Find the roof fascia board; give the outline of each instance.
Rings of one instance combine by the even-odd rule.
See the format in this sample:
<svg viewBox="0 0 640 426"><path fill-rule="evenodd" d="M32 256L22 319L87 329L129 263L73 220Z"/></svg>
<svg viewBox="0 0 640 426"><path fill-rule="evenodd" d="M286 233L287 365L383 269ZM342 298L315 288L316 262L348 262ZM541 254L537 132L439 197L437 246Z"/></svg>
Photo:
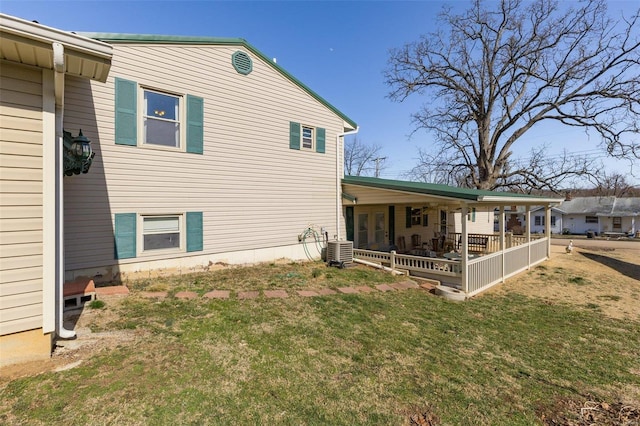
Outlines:
<svg viewBox="0 0 640 426"><path fill-rule="evenodd" d="M181 44L204 45L230 45L243 46L279 72L296 85L298 86L334 113L344 121L343 127L347 130L352 130L357 128L357 124L347 116L322 97L276 63L244 39L238 38L201 37L183 36L172 36L140 34L95 33L83 33L81 34L87 37L115 44L119 43L126 44Z"/></svg>
<svg viewBox="0 0 640 426"><path fill-rule="evenodd" d="M360 186L360 187L380 189L395 192L411 195L421 195L453 201L464 201L468 202L477 200L477 197L470 195L466 197L458 197L449 195L445 195L442 191L434 190L435 191L421 190L401 189L393 187L394 186L383 184L371 184L360 182L342 182L346 185Z"/></svg>
<svg viewBox="0 0 640 426"><path fill-rule="evenodd" d="M449 191L445 189L431 188L411 188L405 187L400 183L386 182L382 180L373 182L369 181L359 181L355 179L347 177L343 180L343 184L394 191L413 195L420 194L433 197L440 197L452 201L478 205L484 204L499 205L545 205L550 204L555 206L560 204L565 199L520 195L516 196L509 194L502 195L494 194L496 195L475 194L470 190L466 190L462 188L453 188Z"/></svg>
<svg viewBox="0 0 640 426"><path fill-rule="evenodd" d="M485 203L486 202L499 203L507 205L511 204L528 205L536 205L545 204L560 205L564 199L548 198L529 198L521 197L499 196L479 196L477 201Z"/></svg>
<svg viewBox="0 0 640 426"><path fill-rule="evenodd" d="M374 187L364 184L348 183L342 183L345 185L357 186L371 189L371 188L384 191L413 196L421 196L450 202L461 203L463 202L471 204L474 200L465 200L453 197L427 193L417 192L410 191L390 188L386 188Z"/></svg>
<svg viewBox="0 0 640 426"><path fill-rule="evenodd" d="M4 14L0 14L0 27L2 31L25 39L50 45L54 42L62 44L66 48L86 54L92 58L111 59L112 57L113 47L107 43L89 38L81 35L49 27L12 16Z"/></svg>

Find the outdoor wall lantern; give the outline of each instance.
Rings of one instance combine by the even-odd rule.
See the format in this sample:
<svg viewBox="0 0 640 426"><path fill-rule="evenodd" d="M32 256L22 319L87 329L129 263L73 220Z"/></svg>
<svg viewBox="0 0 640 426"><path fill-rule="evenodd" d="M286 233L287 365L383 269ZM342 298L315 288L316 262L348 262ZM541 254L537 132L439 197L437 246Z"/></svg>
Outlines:
<svg viewBox="0 0 640 426"><path fill-rule="evenodd" d="M64 156L64 174L70 176L74 174L87 173L90 167L95 154L91 149L90 140L83 135L80 129L78 136L73 137L71 133L63 130Z"/></svg>

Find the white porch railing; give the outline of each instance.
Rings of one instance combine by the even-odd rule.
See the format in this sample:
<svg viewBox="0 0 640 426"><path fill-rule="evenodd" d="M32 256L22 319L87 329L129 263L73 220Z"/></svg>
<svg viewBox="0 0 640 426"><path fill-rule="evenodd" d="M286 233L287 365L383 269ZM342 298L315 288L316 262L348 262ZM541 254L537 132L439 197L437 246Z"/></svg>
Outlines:
<svg viewBox="0 0 640 426"><path fill-rule="evenodd" d="M470 252L494 253L500 251L500 234L496 233L497 234L468 234L468 246ZM526 235L515 235L509 232L505 234L505 247L506 249L526 244L527 240ZM449 246L454 247L459 250L460 249L461 233L449 233L446 240ZM538 234L532 234L530 238L532 241L542 238L542 236ZM478 244L479 241L486 242L486 244Z"/></svg>
<svg viewBox="0 0 640 426"><path fill-rule="evenodd" d="M461 276L461 266L460 262L446 259L400 254L393 252L381 252L354 248L353 253L355 258L368 261L373 262L396 269L402 269L411 272L416 272L431 273L435 275L448 276Z"/></svg>
<svg viewBox="0 0 640 426"><path fill-rule="evenodd" d="M519 244L505 250L478 257L467 261L466 283L462 282L461 288L469 297L479 293L498 283L547 259L547 238L543 237L528 242L519 240ZM377 263L396 269L402 269L414 273L420 273L438 279L455 278L459 280L462 278L462 263L458 260L451 260L410 255L359 249L354 249L354 258Z"/></svg>

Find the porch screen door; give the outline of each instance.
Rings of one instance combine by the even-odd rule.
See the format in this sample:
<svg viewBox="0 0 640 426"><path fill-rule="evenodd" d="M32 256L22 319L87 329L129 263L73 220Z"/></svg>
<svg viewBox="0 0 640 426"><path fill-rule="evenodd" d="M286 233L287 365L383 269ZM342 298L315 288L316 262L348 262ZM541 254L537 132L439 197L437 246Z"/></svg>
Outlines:
<svg viewBox="0 0 640 426"><path fill-rule="evenodd" d="M440 210L440 230L441 234L446 235L447 233L447 211L443 210Z"/></svg>
<svg viewBox="0 0 640 426"><path fill-rule="evenodd" d="M357 228L358 230L358 237L357 246L362 249L366 249L368 245L368 213L359 213L357 218L358 218Z"/></svg>
<svg viewBox="0 0 640 426"><path fill-rule="evenodd" d="M385 216L384 212L375 212L375 231L374 235L375 243L379 245L386 244L385 237Z"/></svg>

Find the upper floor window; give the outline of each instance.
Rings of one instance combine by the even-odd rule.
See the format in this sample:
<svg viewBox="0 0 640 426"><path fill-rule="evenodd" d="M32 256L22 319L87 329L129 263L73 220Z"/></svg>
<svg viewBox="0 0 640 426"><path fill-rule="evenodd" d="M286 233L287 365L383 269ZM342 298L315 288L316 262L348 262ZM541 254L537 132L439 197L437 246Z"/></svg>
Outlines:
<svg viewBox="0 0 640 426"><path fill-rule="evenodd" d="M325 145L326 131L324 128L307 126L296 122L290 122L289 133L289 148L297 150L308 150L320 153L325 153Z"/></svg>
<svg viewBox="0 0 640 426"><path fill-rule="evenodd" d="M314 136L313 138L314 129L310 127L304 126L302 126L302 148L307 149L313 149L313 144Z"/></svg>
<svg viewBox="0 0 640 426"><path fill-rule="evenodd" d="M171 95L149 90L144 90L143 129L144 127L143 143L178 148L180 148L180 133L181 129L180 122L181 117L180 108L181 98L175 95Z"/></svg>
<svg viewBox="0 0 640 426"><path fill-rule="evenodd" d="M172 149L176 151L185 151L189 153L204 154L204 99L190 94L178 94L142 87L137 82L116 77L114 82L115 96L115 143L119 145L142 146Z"/></svg>

